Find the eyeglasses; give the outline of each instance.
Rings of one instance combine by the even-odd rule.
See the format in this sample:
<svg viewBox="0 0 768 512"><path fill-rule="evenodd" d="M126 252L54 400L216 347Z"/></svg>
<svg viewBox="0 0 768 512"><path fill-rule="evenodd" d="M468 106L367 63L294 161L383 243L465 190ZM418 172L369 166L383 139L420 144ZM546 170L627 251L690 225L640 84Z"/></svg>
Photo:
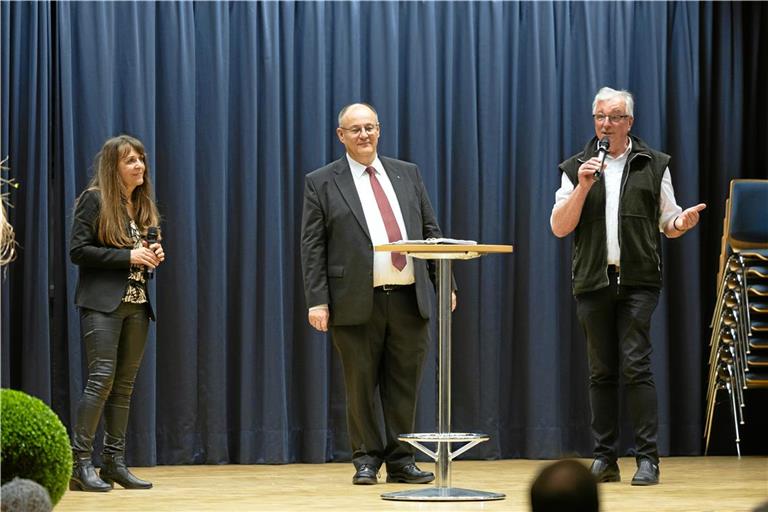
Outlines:
<svg viewBox="0 0 768 512"><path fill-rule="evenodd" d="M615 124L620 122L624 119L630 117L629 115L614 115L596 114L592 116L594 120L601 123L607 120L610 120L610 122Z"/></svg>
<svg viewBox="0 0 768 512"><path fill-rule="evenodd" d="M366 134L371 135L379 129L380 125L379 123L375 124L369 124L362 126L354 126L349 128L341 127L339 128L350 133L354 136L360 136L363 130L365 130Z"/></svg>

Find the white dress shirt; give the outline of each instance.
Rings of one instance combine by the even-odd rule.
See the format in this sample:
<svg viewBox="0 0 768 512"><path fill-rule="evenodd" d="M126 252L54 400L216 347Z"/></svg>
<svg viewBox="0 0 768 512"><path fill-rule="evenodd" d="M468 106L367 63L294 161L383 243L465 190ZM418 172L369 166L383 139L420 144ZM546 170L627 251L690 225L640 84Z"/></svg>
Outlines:
<svg viewBox="0 0 768 512"><path fill-rule="evenodd" d="M620 248L618 240L618 219L620 191L623 172L628 156L632 148L632 143L630 139L626 150L616 158L607 155L602 177L605 182L606 196L605 212L608 256L607 265L620 265ZM669 169L668 166L664 172L661 184L660 197L659 201L660 205L659 230L664 232L664 226L673 218L681 213L682 209L676 202ZM567 199L574 190L574 186L567 175L563 173L561 179L561 185L556 194L556 201L552 211L562 202Z"/></svg>
<svg viewBox="0 0 768 512"><path fill-rule="evenodd" d="M371 186L370 177L366 170L366 166L354 160L347 154L347 158L354 181L363 209L371 241L373 246L390 243L382 217ZM387 252L374 252L373 252L373 287L389 284L407 285L415 282L412 258L409 255L406 259L406 266L399 272L392 264L391 254ZM385 193L392 209L401 233L402 238L407 241L408 237L399 203L391 182L380 160L376 157L370 166L376 168L376 177Z"/></svg>

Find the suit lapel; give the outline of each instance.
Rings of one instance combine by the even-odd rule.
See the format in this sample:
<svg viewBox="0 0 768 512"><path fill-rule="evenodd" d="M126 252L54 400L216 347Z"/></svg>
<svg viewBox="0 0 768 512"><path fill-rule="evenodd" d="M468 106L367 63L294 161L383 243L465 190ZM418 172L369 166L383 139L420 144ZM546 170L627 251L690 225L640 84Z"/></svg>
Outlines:
<svg viewBox="0 0 768 512"><path fill-rule="evenodd" d="M338 162L335 170L336 176L334 180L342 196L362 229L370 241L370 235L362 206L346 157L342 157Z"/></svg>

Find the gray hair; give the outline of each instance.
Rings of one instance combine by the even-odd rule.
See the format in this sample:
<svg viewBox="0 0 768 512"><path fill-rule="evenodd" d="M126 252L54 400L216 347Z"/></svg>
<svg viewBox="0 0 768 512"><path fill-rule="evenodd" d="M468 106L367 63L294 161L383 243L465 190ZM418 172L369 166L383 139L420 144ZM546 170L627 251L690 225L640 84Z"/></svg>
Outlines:
<svg viewBox="0 0 768 512"><path fill-rule="evenodd" d="M367 103L358 102L360 103L355 103L349 104L343 107L340 111L338 115L338 126L341 127L342 125L342 118L350 108L359 105L364 106L371 110L376 116L378 121L378 114L374 107Z"/></svg>
<svg viewBox="0 0 768 512"><path fill-rule="evenodd" d="M618 90L608 87L602 87L597 93L593 101L592 110L594 115L596 112L596 107L598 102L612 99L618 97L624 98L626 109L626 114L633 118L634 100L632 95L629 91L623 90Z"/></svg>

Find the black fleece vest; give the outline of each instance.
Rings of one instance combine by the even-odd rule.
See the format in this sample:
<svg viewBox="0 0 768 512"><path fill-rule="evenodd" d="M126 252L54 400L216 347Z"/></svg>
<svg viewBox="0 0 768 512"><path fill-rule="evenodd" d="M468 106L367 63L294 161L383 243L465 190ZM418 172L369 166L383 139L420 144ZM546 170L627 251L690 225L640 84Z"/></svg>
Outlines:
<svg viewBox="0 0 768 512"><path fill-rule="evenodd" d="M658 227L660 212L659 202L662 176L670 161L669 155L650 149L641 139L631 135L632 147L622 174L619 204L618 235L621 252L620 285L662 287L661 239ZM603 179L592 186L588 194L575 232L572 269L573 293L577 294L596 290L608 286L605 205L605 184ZM559 167L576 187L578 183L578 168L583 162L596 155L597 138L593 138L582 152L561 163Z"/></svg>

